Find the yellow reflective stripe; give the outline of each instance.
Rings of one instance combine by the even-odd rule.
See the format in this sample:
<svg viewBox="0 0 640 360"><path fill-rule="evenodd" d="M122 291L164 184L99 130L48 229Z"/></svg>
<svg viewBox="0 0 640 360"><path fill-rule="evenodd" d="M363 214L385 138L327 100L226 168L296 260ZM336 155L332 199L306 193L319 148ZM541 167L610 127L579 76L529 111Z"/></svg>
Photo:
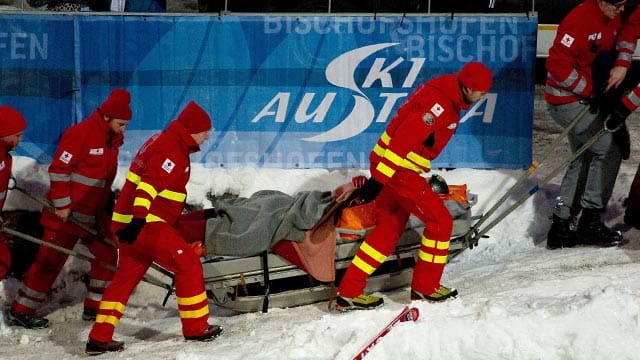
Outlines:
<svg viewBox="0 0 640 360"><path fill-rule="evenodd" d="M377 155L381 157L385 157L384 156L385 151L387 150L378 144L376 144L373 149L372 151Z"/></svg>
<svg viewBox="0 0 640 360"><path fill-rule="evenodd" d="M418 253L419 258L424 261L427 262L439 264L445 264L447 261L447 256L445 255L441 255L435 256L431 254L429 254L421 250Z"/></svg>
<svg viewBox="0 0 640 360"><path fill-rule="evenodd" d="M141 206L148 210L150 207L151 203L149 199L137 197L134 200L133 206Z"/></svg>
<svg viewBox="0 0 640 360"><path fill-rule="evenodd" d="M384 155L384 158L388 159L390 161L394 164L398 166L412 170L419 173L424 172L424 171L415 164L408 160L399 156L392 151L388 149L387 149Z"/></svg>
<svg viewBox="0 0 640 360"><path fill-rule="evenodd" d="M357 256L356 255L352 261L352 264L364 272L368 275L371 275L376 269L376 268L363 261L362 259Z"/></svg>
<svg viewBox="0 0 640 360"><path fill-rule="evenodd" d="M380 138L381 141L386 145L388 145L391 139L391 138L385 130L382 134Z"/></svg>
<svg viewBox="0 0 640 360"><path fill-rule="evenodd" d="M407 161L396 154L392 151L388 149L387 150L384 155L385 158L387 159L392 163L400 166L404 161Z"/></svg>
<svg viewBox="0 0 640 360"><path fill-rule="evenodd" d="M157 195L158 194L156 189L151 185L145 182L140 182L138 185L137 189L144 191L150 195L153 200Z"/></svg>
<svg viewBox="0 0 640 360"><path fill-rule="evenodd" d="M360 247L360 251L361 250L370 257L377 261L379 263L380 263L384 262L387 256L384 255L371 246L367 243L365 242L364 241Z"/></svg>
<svg viewBox="0 0 640 360"><path fill-rule="evenodd" d="M200 294L195 296L189 297L178 297L177 300L178 305L185 305L183 306L193 305L201 302L207 300L206 293L207 292L203 292Z"/></svg>
<svg viewBox="0 0 640 360"><path fill-rule="evenodd" d="M125 308L125 306L123 303L119 302L101 301L99 307L100 310L115 310L121 313L123 313Z"/></svg>
<svg viewBox="0 0 640 360"><path fill-rule="evenodd" d="M147 215L145 218L145 219L147 223L154 222L167 222L164 219L156 215L151 214L147 214Z"/></svg>
<svg viewBox="0 0 640 360"><path fill-rule="evenodd" d="M140 183L141 179L141 177L129 170L126 176L126 179L131 182L137 185Z"/></svg>
<svg viewBox="0 0 640 360"><path fill-rule="evenodd" d="M395 170L390 167L384 163L382 162L381 162L376 166L376 170L380 172L386 176L390 178L395 174Z"/></svg>
<svg viewBox="0 0 640 360"><path fill-rule="evenodd" d="M407 159L411 160L412 162L425 169L430 169L431 165L430 164L430 160L427 159L413 152L409 152L407 155Z"/></svg>
<svg viewBox="0 0 640 360"><path fill-rule="evenodd" d="M122 214L115 212L114 212L112 216L112 221L122 223L130 223L133 217L133 215Z"/></svg>
<svg viewBox="0 0 640 360"><path fill-rule="evenodd" d="M119 318L115 316L111 315L107 315L97 314L95 322L98 323L106 323L110 324L115 327L116 327L119 322Z"/></svg>
<svg viewBox="0 0 640 360"><path fill-rule="evenodd" d="M173 192L175 191L167 190L166 189L161 191L158 195L159 196L167 199L176 201L181 202L185 201L187 194L185 193Z"/></svg>
<svg viewBox="0 0 640 360"><path fill-rule="evenodd" d="M200 318L204 316L208 316L209 312L209 310L208 305L206 305L200 309L196 310L180 310L179 313L180 318L184 319L187 318Z"/></svg>
<svg viewBox="0 0 640 360"><path fill-rule="evenodd" d="M438 255L440 256L435 256L434 263L439 264L446 264L447 260L447 256L445 255Z"/></svg>
<svg viewBox="0 0 640 360"><path fill-rule="evenodd" d="M431 254L429 254L421 250L418 253L419 258L424 261L427 262L433 262L433 255Z"/></svg>
<svg viewBox="0 0 640 360"><path fill-rule="evenodd" d="M421 244L428 248L432 248L441 249L439 250L449 249L450 245L450 241L449 240L445 241L437 241L430 239L428 239L422 235Z"/></svg>

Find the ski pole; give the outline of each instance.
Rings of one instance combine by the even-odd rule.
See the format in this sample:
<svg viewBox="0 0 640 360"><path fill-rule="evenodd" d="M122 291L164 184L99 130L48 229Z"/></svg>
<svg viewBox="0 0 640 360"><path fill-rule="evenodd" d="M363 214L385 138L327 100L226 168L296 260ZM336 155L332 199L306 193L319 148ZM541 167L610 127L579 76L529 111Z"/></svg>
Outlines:
<svg viewBox="0 0 640 360"><path fill-rule="evenodd" d="M55 211L55 208L51 202L35 195L25 189L18 186L17 181L14 177L10 177L8 189L11 190L17 190L46 208L51 211ZM68 218L72 223L93 236L94 236L112 247L117 248L117 244L111 239L105 236L96 230L88 226L72 216ZM155 270L166 276L173 278L175 276L171 272L152 262L151 267Z"/></svg>
<svg viewBox="0 0 640 360"><path fill-rule="evenodd" d="M19 187L15 178L11 177L10 180L9 190L17 190L33 200L37 202L46 208L51 211L55 211L54 205L49 201L35 195L23 188ZM99 238L109 245L115 248L117 247L114 241L107 237L103 236L96 230L92 228L81 222L72 216L69 216L69 221L83 230L90 234ZM12 181L14 185L11 185Z"/></svg>
<svg viewBox="0 0 640 360"><path fill-rule="evenodd" d="M546 149L543 153L540 159L533 162L526 172L523 173L516 182L492 207L473 225L465 236L470 236L475 233L476 233L478 228L496 212L501 205L517 190L524 181L528 179L535 170L539 167L542 162L546 160L560 143L583 117L589 109L589 106L585 106L573 119Z"/></svg>
<svg viewBox="0 0 640 360"><path fill-rule="evenodd" d="M2 232L43 246L48 247L74 257L90 262L95 260L95 258L57 245L51 243L13 229L4 226L4 224L0 224L0 232ZM173 288L169 285L154 277L149 275L145 275L143 280L148 283L168 290L173 293ZM109 270L113 271L117 270L115 266L98 260L97 264L102 267Z"/></svg>
<svg viewBox="0 0 640 360"><path fill-rule="evenodd" d="M602 129L581 146L570 158L557 167L548 175L544 178L513 204L498 217L481 231L478 232L474 237L470 239L473 243L469 246L477 245L478 239L483 236L516 208L533 195L543 186L556 176L559 172L580 156L592 145L608 132L612 132L612 130L607 129L606 126Z"/></svg>

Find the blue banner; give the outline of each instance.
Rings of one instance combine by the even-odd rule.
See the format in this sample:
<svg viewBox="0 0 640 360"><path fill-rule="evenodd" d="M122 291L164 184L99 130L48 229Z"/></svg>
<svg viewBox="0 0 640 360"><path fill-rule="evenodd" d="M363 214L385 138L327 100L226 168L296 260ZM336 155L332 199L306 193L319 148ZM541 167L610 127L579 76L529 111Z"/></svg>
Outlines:
<svg viewBox="0 0 640 360"><path fill-rule="evenodd" d="M537 18L520 16L345 16L161 16L8 14L0 18L0 54L2 58L0 103L9 103L25 114L29 127L17 154L32 156L42 163L49 160L60 134L68 125L82 120L97 108L114 87L124 87L132 93L134 117L127 130L120 161L129 162L146 138L165 127L191 99L196 101L212 115L215 131L192 160L213 167L253 166L287 168L368 168L368 153L407 96L423 82L441 74L457 72L466 61L482 61L494 71L494 85L488 96L462 115L461 127L440 157L433 162L434 167L521 168L530 166L532 129Z"/></svg>

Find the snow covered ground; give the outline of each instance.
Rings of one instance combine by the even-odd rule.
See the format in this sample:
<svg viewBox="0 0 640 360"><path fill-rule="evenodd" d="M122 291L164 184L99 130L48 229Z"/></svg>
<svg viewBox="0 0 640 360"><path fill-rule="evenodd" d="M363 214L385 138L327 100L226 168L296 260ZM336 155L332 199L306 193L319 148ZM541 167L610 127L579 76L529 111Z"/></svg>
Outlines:
<svg viewBox="0 0 640 360"><path fill-rule="evenodd" d="M622 248L579 248L550 251L544 248L551 210L560 179L556 177L489 232L490 238L482 240L479 247L465 251L446 266L443 284L459 288L460 297L442 304L412 302L422 312L418 322L400 324L369 353L366 359L638 359L640 352L640 230L622 227L623 203L640 159L640 115L634 113L629 120L632 130L632 158L623 163L607 214L607 224L621 230L630 242ZM123 353L101 355L99 359L176 359L180 360L219 359L351 359L372 336L410 302L408 289L377 294L385 297L385 306L375 310L341 314L327 310L327 302L289 309L273 309L267 313L235 314L211 304L211 323L221 324L225 330L221 337L210 343L187 343L182 338L174 297L162 308L164 292L143 282L132 297L116 332L116 338L127 342ZM50 329L28 330L6 326L0 314L0 359L72 359L84 357L84 346L91 324L81 320L83 286L79 279L88 266L82 260L71 260L57 281L49 303L41 310L51 321ZM194 167L189 188L189 204L206 204L206 192L219 195L227 191L245 197L260 189L273 189L292 194L302 190L331 189L365 170L282 170L249 168L225 170ZM479 203L472 209L477 215L485 212L516 180L523 171L458 169L441 173L451 185L466 183L471 191L479 195ZM534 160L538 157L560 130L549 118L538 94L534 122ZM45 168L36 166L30 159L17 158L14 173L18 179L28 178L34 190L44 190L47 186L38 186L46 176ZM566 144L535 172L537 180L526 183L522 189L527 190L551 171L555 163L567 157ZM0 306L7 309L19 286L19 282L11 278L0 282ZM36 204L14 192L10 194L8 207L34 209ZM121 169L115 186L121 186L125 169ZM518 199L525 192L517 192L510 201Z"/></svg>

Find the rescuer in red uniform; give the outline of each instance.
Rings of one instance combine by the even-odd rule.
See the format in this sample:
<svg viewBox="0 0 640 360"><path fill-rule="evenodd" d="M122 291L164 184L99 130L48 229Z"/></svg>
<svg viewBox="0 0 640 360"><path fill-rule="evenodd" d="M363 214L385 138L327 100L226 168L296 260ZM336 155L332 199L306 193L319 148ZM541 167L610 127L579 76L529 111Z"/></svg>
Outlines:
<svg viewBox="0 0 640 360"><path fill-rule="evenodd" d="M184 338L188 340L207 341L217 337L222 331L222 327L208 324L209 313L208 302L204 286L203 272L199 257L173 227L183 210L187 194L186 185L190 176L190 154L199 151L199 146L209 138L209 132L212 126L210 116L192 100L161 134L151 137L141 148L130 166L126 182L114 208L112 226L120 243L118 268L111 283L104 293L95 323L89 335L85 350L87 354L94 355L124 349L124 342L112 340L115 328L121 318L130 295L145 274L150 265L154 262L174 273L177 300Z"/></svg>
<svg viewBox="0 0 640 360"><path fill-rule="evenodd" d="M567 135L571 151L575 152L605 126L604 120L605 116L600 114L598 101L602 90L594 86L592 67L598 56L612 50L621 22L621 17L626 1L604 0L586 0L571 11L561 22L546 62L547 75L545 91L545 97L551 117L561 126L568 127L586 107L599 111L586 111ZM614 246L623 242L621 234L604 226L602 216L610 199L621 162L622 152L611 133L607 133L570 163L563 177L553 213L553 220L547 236L547 248L553 249L577 245ZM572 231L571 224L580 213L580 217L576 231Z"/></svg>
<svg viewBox="0 0 640 360"><path fill-rule="evenodd" d="M11 176L12 162L12 158L9 152L16 148L21 140L23 133L26 128L26 122L23 116L9 105L0 106L0 210L2 210L7 196L9 180ZM11 256L9 248L3 233L0 233L0 280L5 278L11 265ZM3 219L0 215L0 223Z"/></svg>
<svg viewBox="0 0 640 360"><path fill-rule="evenodd" d="M441 285L440 281L447 257L453 222L450 214L440 197L434 193L428 181L421 175L430 171L430 161L436 158L457 130L460 111L469 108L470 104L485 97L492 84L492 73L486 66L478 62L468 62L458 73L439 76L420 86L399 109L396 115L391 121L370 154L370 168L372 177L363 188L379 192L375 200L376 225L361 245L340 283L336 305L337 310L370 309L383 305L383 298L363 294L367 279L384 261L393 250L406 225L411 213L426 224L411 284L411 299L441 301L457 295L457 291Z"/></svg>
<svg viewBox="0 0 640 360"><path fill-rule="evenodd" d="M638 39L640 39L640 7L636 7L622 27L616 43L617 58L608 83L608 88L616 88L621 85L631 65L633 55L635 52ZM611 117L607 122L607 126L610 128L622 127L621 131L625 131L624 135L628 135L625 124L626 119L630 113L637 110L640 106L640 84L637 84L628 95L622 97L621 101L615 103ZM626 224L640 229L640 164L630 188L626 205L624 220ZM628 159L630 150L630 140L625 143L623 159Z"/></svg>
<svg viewBox="0 0 640 360"><path fill-rule="evenodd" d="M88 321L94 319L103 292L113 275L113 271L105 268L100 263L116 265L117 259L117 252L115 248L87 233L69 219L71 217L90 228L98 230L102 235L109 236L108 221L110 215L107 210L111 195L111 186L116 174L119 149L123 142L123 133L132 116L130 106L131 96L125 89L114 89L104 103L85 120L67 129L63 134L49 167L50 187L47 198L56 210L43 209L40 223L44 226L43 240L71 250L79 239L83 239L96 260L92 261L82 317ZM7 316L10 324L31 328L47 328L50 321L34 314L38 307L46 298L49 290L66 262L68 255L48 247L41 246L33 263L25 275L23 285L17 295Z"/></svg>

